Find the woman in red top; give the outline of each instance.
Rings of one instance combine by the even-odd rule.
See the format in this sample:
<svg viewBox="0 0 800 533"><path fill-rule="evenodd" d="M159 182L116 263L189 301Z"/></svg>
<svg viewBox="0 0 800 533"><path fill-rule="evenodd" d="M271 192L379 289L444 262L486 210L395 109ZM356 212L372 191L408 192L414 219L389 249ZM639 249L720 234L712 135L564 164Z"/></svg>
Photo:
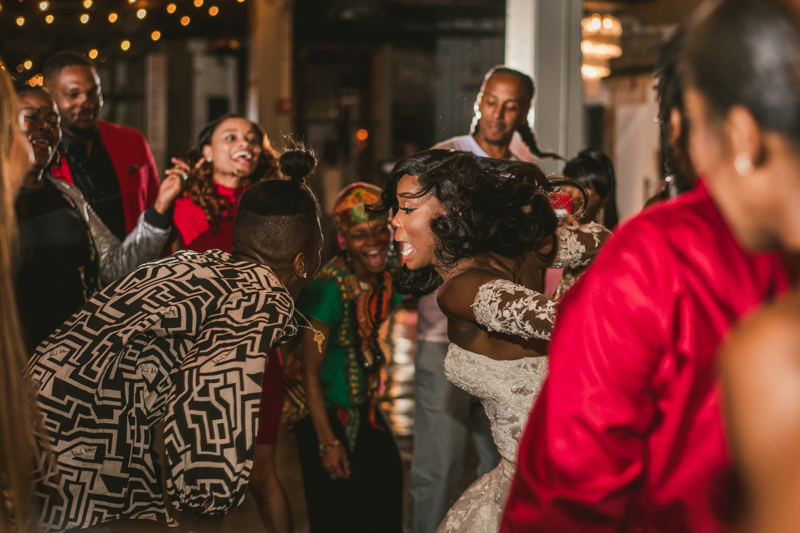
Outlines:
<svg viewBox="0 0 800 533"><path fill-rule="evenodd" d="M174 167L166 174L178 174L187 182L183 196L176 201L173 223L178 232L172 250L185 249L201 252L216 249L231 252L234 221L241 196L253 183L265 179L282 178L277 163L277 154L272 148L265 132L259 125L241 116L228 115L210 123L201 131L193 149L181 159L173 158ZM264 522L272 530L280 533L293 531L290 508L284 491L277 477L275 466L275 446L283 403L283 371L280 351L276 348L270 352L263 380L262 399L259 412L259 429L250 486L259 504L259 511Z"/></svg>
<svg viewBox="0 0 800 533"><path fill-rule="evenodd" d="M251 185L259 180L278 177L276 153L271 147L266 134L260 126L240 116L228 115L210 123L201 131L192 150L180 159L173 158L174 167L166 174L177 174L187 181L183 197L177 200L175 206L174 223L177 229L177 238L173 249L185 249L203 252L214 248L230 253L233 224L240 196Z"/></svg>

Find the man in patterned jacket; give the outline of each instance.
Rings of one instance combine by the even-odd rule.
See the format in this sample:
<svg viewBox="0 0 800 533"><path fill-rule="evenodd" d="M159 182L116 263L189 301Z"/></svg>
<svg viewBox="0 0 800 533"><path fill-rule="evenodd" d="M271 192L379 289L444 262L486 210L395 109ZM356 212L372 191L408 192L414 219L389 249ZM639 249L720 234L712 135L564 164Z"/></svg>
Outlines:
<svg viewBox="0 0 800 533"><path fill-rule="evenodd" d="M37 489L42 498L40 528L46 532L88 527L96 531L114 531L124 527L162 529L178 521L185 530L214 531L226 513L241 502L247 487L254 451L262 378L268 350L296 334L293 299L319 267L322 238L319 223L319 206L312 192L296 181L265 181L250 188L242 198L235 225L233 255L216 250L201 254L185 251L145 265L103 290L37 348L29 366L39 388L37 399L59 471L56 476L43 476ZM158 521L127 524L132 518ZM166 455L156 452L162 438ZM162 488L162 466L167 488Z"/></svg>

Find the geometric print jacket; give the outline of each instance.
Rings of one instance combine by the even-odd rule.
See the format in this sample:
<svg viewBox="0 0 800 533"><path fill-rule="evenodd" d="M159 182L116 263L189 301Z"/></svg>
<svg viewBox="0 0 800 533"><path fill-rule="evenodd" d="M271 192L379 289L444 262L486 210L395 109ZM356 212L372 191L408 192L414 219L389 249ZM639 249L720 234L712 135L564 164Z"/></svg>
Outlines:
<svg viewBox="0 0 800 533"><path fill-rule="evenodd" d="M143 266L104 289L38 346L28 366L38 388L37 400L58 472L41 472L36 487L41 506L40 525L44 531L84 528L121 517L148 519L174 525L164 506L164 489L177 509L191 515L221 516L241 503L246 491L253 460L263 373L269 350L297 334L292 297L269 268L241 260L218 250L201 253L183 251ZM162 422L167 464L160 466L153 439ZM165 473L166 487L162 487L162 467Z"/></svg>

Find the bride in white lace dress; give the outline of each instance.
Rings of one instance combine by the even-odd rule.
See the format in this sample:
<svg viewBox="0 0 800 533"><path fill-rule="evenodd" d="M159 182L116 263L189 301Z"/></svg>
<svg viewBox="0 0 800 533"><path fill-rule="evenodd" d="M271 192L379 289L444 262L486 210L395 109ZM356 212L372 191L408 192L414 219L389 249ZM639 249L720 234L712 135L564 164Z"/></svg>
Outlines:
<svg viewBox="0 0 800 533"><path fill-rule="evenodd" d="M436 533L492 533L498 530L506 495L515 470L517 449L529 412L547 374L547 346L555 315L555 302L542 294L542 269L550 267L578 270L592 260L609 233L598 224L561 229L545 195L553 186L537 166L526 163L479 158L462 152L431 150L409 156L398 163L388 181L380 210L393 209L397 212L392 222L404 266L397 278L398 290L417 295L428 293L441 285L437 300L448 319L448 334L452 343L445 361L445 372L451 381L482 400L502 459L498 467L475 482L452 507Z"/></svg>

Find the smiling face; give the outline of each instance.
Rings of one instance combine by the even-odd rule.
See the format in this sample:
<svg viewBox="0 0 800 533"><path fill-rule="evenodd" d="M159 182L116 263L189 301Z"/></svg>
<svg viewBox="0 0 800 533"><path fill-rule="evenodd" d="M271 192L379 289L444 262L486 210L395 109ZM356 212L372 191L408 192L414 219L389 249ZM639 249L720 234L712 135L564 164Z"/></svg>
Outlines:
<svg viewBox="0 0 800 533"><path fill-rule="evenodd" d="M59 109L63 123L63 128L68 131L79 130L90 130L96 126L103 103L100 80L95 69L87 66L69 66L62 69L60 73L52 80L48 81L47 88Z"/></svg>
<svg viewBox="0 0 800 533"><path fill-rule="evenodd" d="M61 139L60 118L57 108L52 98L43 91L31 91L22 94L19 98L20 120L22 130L33 150L35 160L34 169L40 171L47 167L51 162Z"/></svg>
<svg viewBox="0 0 800 533"><path fill-rule="evenodd" d="M255 126L248 120L241 118L231 118L221 122L215 131L211 139L211 144L203 146L203 154L206 159L210 158L214 166L214 175L234 176L244 178L253 174L257 168L262 151L261 138Z"/></svg>
<svg viewBox="0 0 800 533"><path fill-rule="evenodd" d="M405 196L417 193L420 189L416 176L405 175L400 180L397 187L398 211L392 220L392 225L395 229L395 239L399 246L399 251L401 259L410 270L417 270L438 264L435 254L436 239L431 230L431 221L444 213L444 208L431 192L419 198L409 198Z"/></svg>
<svg viewBox="0 0 800 533"><path fill-rule="evenodd" d="M385 220L361 223L350 227L342 236L342 240L352 259L357 275L359 270L366 274L380 274L386 269L391 236L389 226Z"/></svg>
<svg viewBox="0 0 800 533"><path fill-rule="evenodd" d="M520 79L508 73L495 73L487 82L482 93L478 109L480 113L477 136L487 143L500 146L508 146L515 131L527 118L530 97L526 92Z"/></svg>

